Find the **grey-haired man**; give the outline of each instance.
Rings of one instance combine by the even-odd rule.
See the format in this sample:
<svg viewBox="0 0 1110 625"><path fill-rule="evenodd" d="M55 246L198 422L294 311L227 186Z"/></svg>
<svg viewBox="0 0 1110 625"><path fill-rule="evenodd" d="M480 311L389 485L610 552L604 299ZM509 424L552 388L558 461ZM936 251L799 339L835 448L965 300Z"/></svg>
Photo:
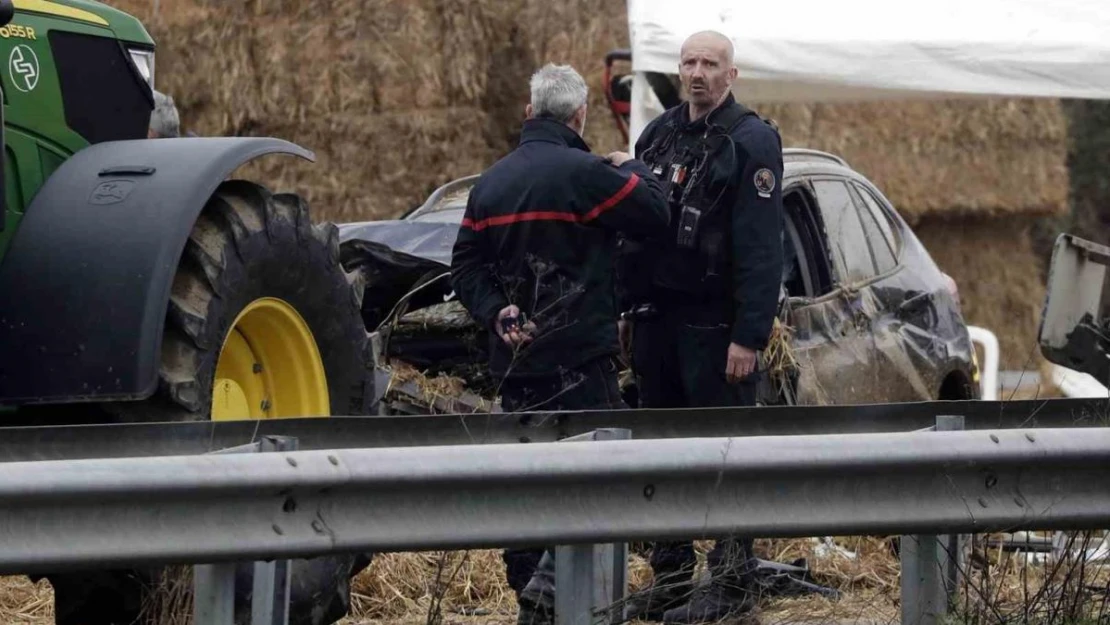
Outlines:
<svg viewBox="0 0 1110 625"><path fill-rule="evenodd" d="M617 151L604 158L593 154L582 138L587 108L587 84L572 67L547 64L534 74L519 146L484 172L470 193L453 252L452 284L462 304L489 334L490 373L501 381L502 406L508 411L577 410L626 407L620 396L615 358L620 353L614 267L618 232L631 239L663 235L670 218L660 183L643 163ZM520 623L549 623L553 613L551 558L539 545L534 549L516 549L505 552L507 576L520 602Z"/></svg>

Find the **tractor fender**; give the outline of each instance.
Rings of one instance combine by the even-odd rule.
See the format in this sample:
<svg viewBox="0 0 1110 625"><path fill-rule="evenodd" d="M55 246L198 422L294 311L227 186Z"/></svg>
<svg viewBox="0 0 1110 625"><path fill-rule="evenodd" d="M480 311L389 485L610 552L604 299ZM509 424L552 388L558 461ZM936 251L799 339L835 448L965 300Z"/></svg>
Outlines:
<svg viewBox="0 0 1110 625"><path fill-rule="evenodd" d="M22 404L145 399L156 390L162 336L173 278L193 225L216 187L244 163L266 154L283 153L314 161L316 155L300 146L274 138L175 138L106 142L92 145L75 154L53 173L33 199L0 266L0 404Z"/></svg>

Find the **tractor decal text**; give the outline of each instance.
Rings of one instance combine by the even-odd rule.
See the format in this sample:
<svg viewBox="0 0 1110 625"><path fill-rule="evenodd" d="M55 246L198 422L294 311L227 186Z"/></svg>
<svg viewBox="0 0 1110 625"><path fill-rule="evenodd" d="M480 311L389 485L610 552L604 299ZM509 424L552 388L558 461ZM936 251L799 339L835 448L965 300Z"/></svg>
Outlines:
<svg viewBox="0 0 1110 625"><path fill-rule="evenodd" d="M33 40L37 40L35 31L32 27L15 24L0 27L0 38L19 38Z"/></svg>

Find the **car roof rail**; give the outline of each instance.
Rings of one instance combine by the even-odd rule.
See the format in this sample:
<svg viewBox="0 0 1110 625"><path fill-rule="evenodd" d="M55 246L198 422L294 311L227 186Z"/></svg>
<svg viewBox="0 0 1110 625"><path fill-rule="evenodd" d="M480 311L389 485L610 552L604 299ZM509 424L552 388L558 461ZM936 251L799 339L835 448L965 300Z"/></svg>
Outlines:
<svg viewBox="0 0 1110 625"><path fill-rule="evenodd" d="M832 162L845 167L851 167L844 158L828 152L813 149L803 148L784 148L783 155L786 160L822 160Z"/></svg>

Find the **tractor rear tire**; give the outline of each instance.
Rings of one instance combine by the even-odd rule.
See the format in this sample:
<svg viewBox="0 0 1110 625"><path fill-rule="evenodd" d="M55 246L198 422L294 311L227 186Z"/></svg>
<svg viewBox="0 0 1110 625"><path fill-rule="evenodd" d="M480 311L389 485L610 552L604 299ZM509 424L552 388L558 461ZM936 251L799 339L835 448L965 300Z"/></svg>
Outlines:
<svg viewBox="0 0 1110 625"><path fill-rule="evenodd" d="M240 313L262 300L280 300L296 311L307 325L318 348L326 377L329 415L369 415L373 391L372 354L361 315L362 286L356 274L347 274L340 265L338 231L332 223L311 224L306 204L296 194L271 194L262 187L246 181L227 181L218 188L196 222L175 274L163 338L158 396L152 402L119 404L119 420L207 420L213 417L213 393L221 352ZM264 417L316 416L278 408L278 412ZM251 405L250 410L256 413L263 407Z"/></svg>
<svg viewBox="0 0 1110 625"><path fill-rule="evenodd" d="M235 180L222 183L196 220L175 274L163 335L158 391L146 401L104 405L113 421L199 421L217 417L241 419L370 414L373 386L372 353L361 315L362 284L355 274L347 274L340 264L338 233L333 224L312 224L305 203L295 194L273 194L253 183ZM289 625L328 625L348 614L351 578L371 563L371 553L292 560ZM57 623L119 623L96 607L108 595L116 608L149 603L150 588L157 586L163 570L106 572L48 577L59 592L56 601ZM250 592L249 565L242 565L236 586L237 622L249 622L250 612L245 596ZM274 321L294 330L291 351L264 326ZM228 406L214 406L217 380L223 385L240 386ZM248 330L239 331L252 311L260 311L263 329L252 336ZM287 375L274 377L267 368L283 368L310 379L303 384ZM277 345L264 365L257 343L259 338ZM239 361L247 360L247 366L232 367L222 355L234 351ZM288 362L293 353L308 352L307 363ZM303 394L309 394L310 414L304 414ZM258 392L277 394L256 402ZM267 382L245 378L270 376Z"/></svg>

